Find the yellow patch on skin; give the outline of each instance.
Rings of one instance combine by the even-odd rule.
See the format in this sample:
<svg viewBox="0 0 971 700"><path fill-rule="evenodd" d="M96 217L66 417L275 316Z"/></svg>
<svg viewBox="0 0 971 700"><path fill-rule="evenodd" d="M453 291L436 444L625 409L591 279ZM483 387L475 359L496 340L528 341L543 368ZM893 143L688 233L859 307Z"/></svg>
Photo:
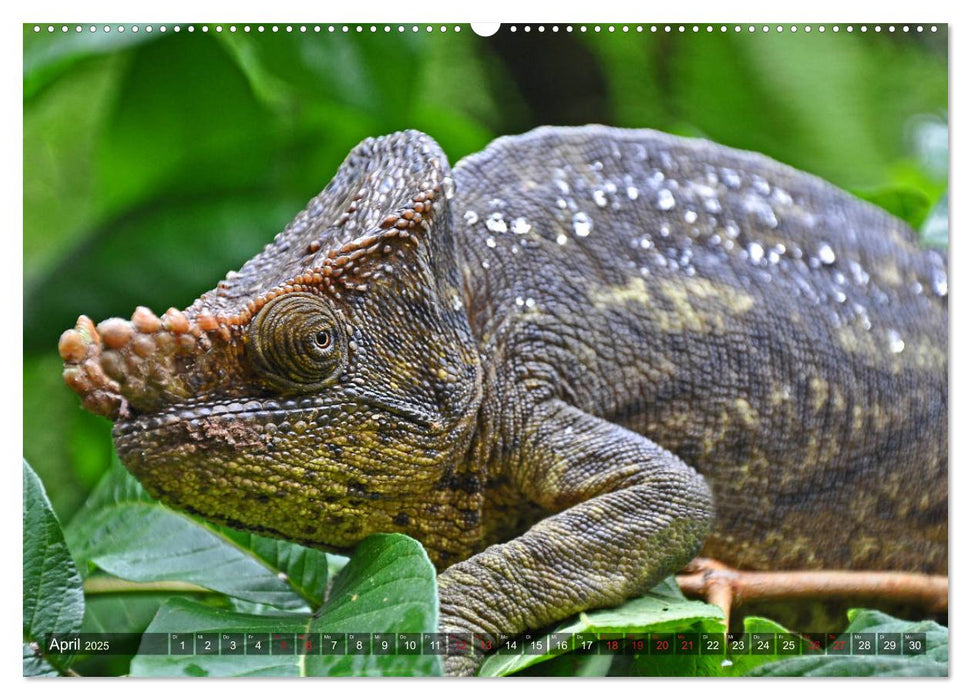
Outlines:
<svg viewBox="0 0 971 700"><path fill-rule="evenodd" d="M661 279L655 282L656 286L649 290L645 278L633 276L625 285L593 287L588 295L595 309L599 309L633 302L649 308L661 331L671 333L681 333L686 331L703 332L710 330L725 330L724 311L728 311L734 315L740 315L751 309L755 302L752 296L738 289L700 278L685 278L677 281Z"/></svg>
<svg viewBox="0 0 971 700"><path fill-rule="evenodd" d="M835 412L842 413L847 405L845 397L839 388L840 387L835 385L831 387L831 396L830 396L833 406Z"/></svg>
<svg viewBox="0 0 971 700"><path fill-rule="evenodd" d="M897 353L892 352L886 333L873 329L868 331L854 325L846 325L836 330L836 339L842 349L848 353L866 355L878 360L885 368L895 374L909 368L914 368L931 371L947 370L947 356L946 347L941 347L939 343L925 337L906 334L902 334L903 350Z"/></svg>
<svg viewBox="0 0 971 700"><path fill-rule="evenodd" d="M909 338L901 357L911 366L929 370L947 370L947 349L925 337Z"/></svg>
<svg viewBox="0 0 971 700"><path fill-rule="evenodd" d="M644 278L640 277L632 277L626 285L604 286L592 288L589 296L595 307L599 309L631 301L637 302L647 306L652 306L652 299Z"/></svg>
<svg viewBox="0 0 971 700"><path fill-rule="evenodd" d="M819 412L824 407L829 396L829 386L826 381L818 377L812 377L809 383L810 397L813 403L814 411Z"/></svg>
<svg viewBox="0 0 971 700"><path fill-rule="evenodd" d="M903 285L903 280L899 270L895 263L884 265L877 269L877 278L883 283L888 286L895 287L899 287Z"/></svg>
<svg viewBox="0 0 971 700"><path fill-rule="evenodd" d="M791 388L787 385L783 385L781 386L774 386L769 398L771 403L775 406L787 403L791 398Z"/></svg>
<svg viewBox="0 0 971 700"><path fill-rule="evenodd" d="M874 344L869 332L862 329L861 327L853 325L840 326L837 332L837 339L841 347L849 353L856 353L873 355L875 350Z"/></svg>
<svg viewBox="0 0 971 700"><path fill-rule="evenodd" d="M758 414L748 401L743 398L737 398L735 401L735 409L738 415L746 426L753 427L758 424Z"/></svg>

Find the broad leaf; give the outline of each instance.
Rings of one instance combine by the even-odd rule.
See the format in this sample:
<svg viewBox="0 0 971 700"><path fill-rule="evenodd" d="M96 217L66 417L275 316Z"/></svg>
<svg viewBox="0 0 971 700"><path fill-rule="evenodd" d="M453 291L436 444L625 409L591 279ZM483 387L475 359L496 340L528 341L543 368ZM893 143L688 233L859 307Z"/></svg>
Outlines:
<svg viewBox="0 0 971 700"><path fill-rule="evenodd" d="M140 582L174 580L192 583L245 600L285 609L309 609L322 601L327 581L327 557L323 552L298 545L222 528L172 510L153 500L117 461L70 525L66 534L82 571L94 566L120 578Z"/></svg>
<svg viewBox="0 0 971 700"><path fill-rule="evenodd" d="M716 606L696 601L689 601L680 592L672 580L665 580L645 596L631 600L616 608L604 609L582 613L557 627L549 634L600 632L616 632L637 634L651 632L682 632L689 631L724 632L721 610ZM550 644L544 643L550 651L544 654L492 654L485 659L479 673L480 676L506 676L563 654Z"/></svg>
<svg viewBox="0 0 971 700"><path fill-rule="evenodd" d="M81 579L64 539L60 526L40 481L25 460L23 464L23 613L24 675L47 675L65 668L69 659L56 657L41 659L37 652L43 648L44 636L52 633L71 634L80 631L84 613L84 600Z"/></svg>
<svg viewBox="0 0 971 700"><path fill-rule="evenodd" d="M761 665L751 671L748 675L759 676L948 676L948 629L932 621L915 622L900 620L875 610L850 610L850 623L846 630L846 634L887 632L898 633L924 633L926 637L925 653L910 655L893 656L875 655L852 655L800 656Z"/></svg>
<svg viewBox="0 0 971 700"><path fill-rule="evenodd" d="M420 633L437 631L438 615L435 570L419 542L402 535L374 535L363 541L348 564L336 578L330 597L315 615L285 613L253 615L211 607L175 598L163 607L147 631L191 633L253 633L274 634L316 632L347 633ZM145 653L137 655L132 664L132 674L138 676L365 676L440 675L440 657L425 655L366 655L344 654L214 656L204 655L165 656Z"/></svg>

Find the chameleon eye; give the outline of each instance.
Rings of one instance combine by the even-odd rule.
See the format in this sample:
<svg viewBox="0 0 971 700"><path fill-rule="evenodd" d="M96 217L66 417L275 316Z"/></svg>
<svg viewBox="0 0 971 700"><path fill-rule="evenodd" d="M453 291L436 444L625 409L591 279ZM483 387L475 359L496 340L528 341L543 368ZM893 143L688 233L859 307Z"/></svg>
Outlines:
<svg viewBox="0 0 971 700"><path fill-rule="evenodd" d="M333 312L324 300L314 294L301 292L282 295L268 302L255 317L248 331L247 354L256 370L276 389L287 391L304 391L321 387L332 381L347 359L341 342L340 327Z"/></svg>
<svg viewBox="0 0 971 700"><path fill-rule="evenodd" d="M314 339L315 344L320 348L326 350L331 345L331 333L327 330L322 330L317 332Z"/></svg>

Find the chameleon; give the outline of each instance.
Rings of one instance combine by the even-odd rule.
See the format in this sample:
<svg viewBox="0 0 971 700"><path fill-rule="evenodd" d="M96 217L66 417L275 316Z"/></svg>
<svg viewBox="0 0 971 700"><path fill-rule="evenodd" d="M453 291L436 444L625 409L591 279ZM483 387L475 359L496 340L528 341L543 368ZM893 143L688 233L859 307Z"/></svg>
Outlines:
<svg viewBox="0 0 971 700"><path fill-rule="evenodd" d="M757 154L659 132L592 126L548 127L498 139L453 167L433 138L413 130L366 140L351 151L330 183L263 250L183 311L172 307L160 316L146 308L96 324L84 315L59 338L65 381L89 411L111 418L118 457L151 494L170 506L234 527L341 552L376 532L402 532L422 542L438 572L442 631L507 636L538 628L588 609L618 605L674 573L699 553L743 569L893 569L943 574L947 567L947 254L923 248L905 223L820 179ZM448 656L447 673L474 674L479 658Z"/></svg>

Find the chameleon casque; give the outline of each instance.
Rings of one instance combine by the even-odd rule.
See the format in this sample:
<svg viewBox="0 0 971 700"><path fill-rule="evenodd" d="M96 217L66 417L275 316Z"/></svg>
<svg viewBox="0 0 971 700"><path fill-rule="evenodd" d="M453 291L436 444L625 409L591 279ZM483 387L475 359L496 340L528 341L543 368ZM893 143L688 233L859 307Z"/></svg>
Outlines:
<svg viewBox="0 0 971 700"><path fill-rule="evenodd" d="M413 130L364 141L352 151L328 186L264 250L183 311L170 309L160 318L142 306L131 317L94 324L85 316L59 340L65 379L89 410L112 418L119 458L153 495L173 506L233 526L313 545L345 549L374 532L402 532L421 540L439 571L442 630L508 635L543 626L581 610L618 604L676 571L700 551L738 568L887 569L947 573L947 275L944 255L920 246L904 223L816 178L759 155L651 131L592 127L543 128L497 141L452 168L434 140ZM447 671L470 674L477 661L450 656Z"/></svg>

